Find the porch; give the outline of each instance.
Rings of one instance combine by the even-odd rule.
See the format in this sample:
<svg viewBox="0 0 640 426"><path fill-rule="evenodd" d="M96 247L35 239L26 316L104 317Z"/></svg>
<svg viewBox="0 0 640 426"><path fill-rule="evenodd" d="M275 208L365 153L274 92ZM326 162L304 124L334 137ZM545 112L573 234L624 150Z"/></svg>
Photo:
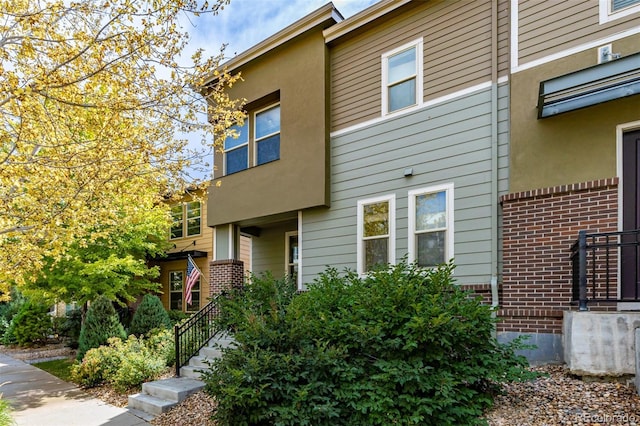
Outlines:
<svg viewBox="0 0 640 426"><path fill-rule="evenodd" d="M572 305L577 306L577 310L565 311L563 321L563 344L565 361L573 373L583 375L626 376L636 375L637 367L637 332L640 328L640 292L639 279L640 229L627 231L590 233L586 231L580 231L577 239L571 248L572 278Z"/></svg>

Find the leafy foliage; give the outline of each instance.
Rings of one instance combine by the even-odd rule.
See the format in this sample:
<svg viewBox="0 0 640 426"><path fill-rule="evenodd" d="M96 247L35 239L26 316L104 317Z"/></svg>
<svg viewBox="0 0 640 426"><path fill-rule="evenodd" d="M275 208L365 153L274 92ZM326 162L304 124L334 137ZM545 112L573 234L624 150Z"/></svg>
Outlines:
<svg viewBox="0 0 640 426"><path fill-rule="evenodd" d="M34 301L29 301L21 306L20 310L16 316L12 319L11 325L13 337L18 345L23 346L30 346L36 344L42 344L46 342L48 334L51 332L52 322L48 306Z"/></svg>
<svg viewBox="0 0 640 426"><path fill-rule="evenodd" d="M11 321L19 311L22 305L26 302L26 298L22 294L16 287L12 287L9 294L7 296L6 300L0 302L0 342L4 342L6 344L10 344L15 343L15 336L13 336L13 331L4 338L10 326ZM1 296L0 300L2 300Z"/></svg>
<svg viewBox="0 0 640 426"><path fill-rule="evenodd" d="M16 424L11 415L11 407L9 403L6 399L2 399L2 394L0 394L0 426L12 426Z"/></svg>
<svg viewBox="0 0 640 426"><path fill-rule="evenodd" d="M206 375L207 390L219 403L214 417L222 425L345 425L362 424L373 425L406 424L435 425L482 424L482 413L490 407L500 382L531 378L525 359L514 354L519 344L500 345L492 336L494 321L491 309L452 283L452 264L428 272L404 263L387 269L377 270L362 278L349 271L343 277L334 269L327 270L305 293L296 296L294 283L254 277L245 290L220 301L224 314L217 326L235 330L236 346L224 350L224 356L213 363L211 372Z"/></svg>
<svg viewBox="0 0 640 426"><path fill-rule="evenodd" d="M148 333L155 329L167 329L171 327L171 321L167 312L164 308L160 299L158 296L150 294L146 294L143 298L134 315L130 326L129 333L137 335L137 336L150 334Z"/></svg>
<svg viewBox="0 0 640 426"><path fill-rule="evenodd" d="M107 345L91 349L87 352L82 361L71 368L71 377L73 381L86 387L93 387L105 383L112 384L117 391L125 391L142 383L159 377L175 359L173 348L172 334L165 330L154 334L146 340L132 335L125 341L118 338L110 338Z"/></svg>
<svg viewBox="0 0 640 426"><path fill-rule="evenodd" d="M184 312L180 310L169 310L168 313L169 317L171 321L172 325L174 325L188 318L189 314Z"/></svg>
<svg viewBox="0 0 640 426"><path fill-rule="evenodd" d="M46 263L62 260L76 241L92 243L115 229L150 210L159 210L168 217L168 209L161 201L166 192L180 194L195 181L185 171L199 161L199 170L212 169L200 159L213 148L213 140L220 144L231 125L242 119L241 104L228 98L223 90L239 78L217 69L225 53L207 59L199 49L188 61L184 59L189 33L178 21L185 16L217 11L229 1L160 0L151 2L123 0L32 1L28 0L0 0L0 174L0 286L5 287L14 280L19 285L29 282ZM202 147L190 150L186 134L201 136Z"/></svg>
<svg viewBox="0 0 640 426"><path fill-rule="evenodd" d="M107 343L108 339L112 337L126 338L126 333L111 302L105 296L100 296L91 304L87 312L86 317L81 329L79 340L79 345L77 355L77 359L82 360L88 350L92 348L96 348Z"/></svg>
<svg viewBox="0 0 640 426"><path fill-rule="evenodd" d="M66 339L66 344L71 348L77 349L79 345L79 339L81 331L82 325L82 313L80 309L73 309L68 312L65 316L63 321L59 329L59 333Z"/></svg>

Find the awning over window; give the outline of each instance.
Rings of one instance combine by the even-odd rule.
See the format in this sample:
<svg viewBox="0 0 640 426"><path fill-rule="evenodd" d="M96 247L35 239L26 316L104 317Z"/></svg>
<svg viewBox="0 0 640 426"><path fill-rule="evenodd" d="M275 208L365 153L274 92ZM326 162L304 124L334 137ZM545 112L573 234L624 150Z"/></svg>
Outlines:
<svg viewBox="0 0 640 426"><path fill-rule="evenodd" d="M640 94L640 53L603 63L589 68L544 81L540 83L538 103L538 118L544 118L613 100L634 95Z"/></svg>
<svg viewBox="0 0 640 426"><path fill-rule="evenodd" d="M150 260L157 262L175 261L176 260L187 259L188 255L195 259L196 258L200 258L207 257L208 253L204 251L194 250L184 251L179 252L169 253L164 257L156 257Z"/></svg>

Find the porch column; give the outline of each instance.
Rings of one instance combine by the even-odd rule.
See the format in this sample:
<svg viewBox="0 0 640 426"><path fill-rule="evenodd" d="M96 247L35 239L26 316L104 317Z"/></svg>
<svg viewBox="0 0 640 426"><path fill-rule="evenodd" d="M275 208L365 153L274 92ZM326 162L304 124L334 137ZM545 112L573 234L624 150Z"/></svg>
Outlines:
<svg viewBox="0 0 640 426"><path fill-rule="evenodd" d="M214 260L210 262L209 267L210 296L214 297L232 288L242 287L244 282L244 265L242 261L234 259L227 259L223 260Z"/></svg>

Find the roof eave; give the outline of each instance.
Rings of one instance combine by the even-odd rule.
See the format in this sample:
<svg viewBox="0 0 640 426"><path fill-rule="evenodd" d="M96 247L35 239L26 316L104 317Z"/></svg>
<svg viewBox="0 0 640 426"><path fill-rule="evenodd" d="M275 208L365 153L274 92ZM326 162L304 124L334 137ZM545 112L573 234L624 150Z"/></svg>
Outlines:
<svg viewBox="0 0 640 426"><path fill-rule="evenodd" d="M331 19L335 22L341 22L344 18L331 2L330 2L290 25L273 35L243 52L221 65L220 67L228 71L232 72L247 63L257 58L282 45L298 36ZM205 77L204 82L205 85L209 83L216 78L212 72Z"/></svg>
<svg viewBox="0 0 640 426"><path fill-rule="evenodd" d="M383 0L349 18L329 27L322 32L326 43L328 43L341 37L375 20L412 1L413 0Z"/></svg>

